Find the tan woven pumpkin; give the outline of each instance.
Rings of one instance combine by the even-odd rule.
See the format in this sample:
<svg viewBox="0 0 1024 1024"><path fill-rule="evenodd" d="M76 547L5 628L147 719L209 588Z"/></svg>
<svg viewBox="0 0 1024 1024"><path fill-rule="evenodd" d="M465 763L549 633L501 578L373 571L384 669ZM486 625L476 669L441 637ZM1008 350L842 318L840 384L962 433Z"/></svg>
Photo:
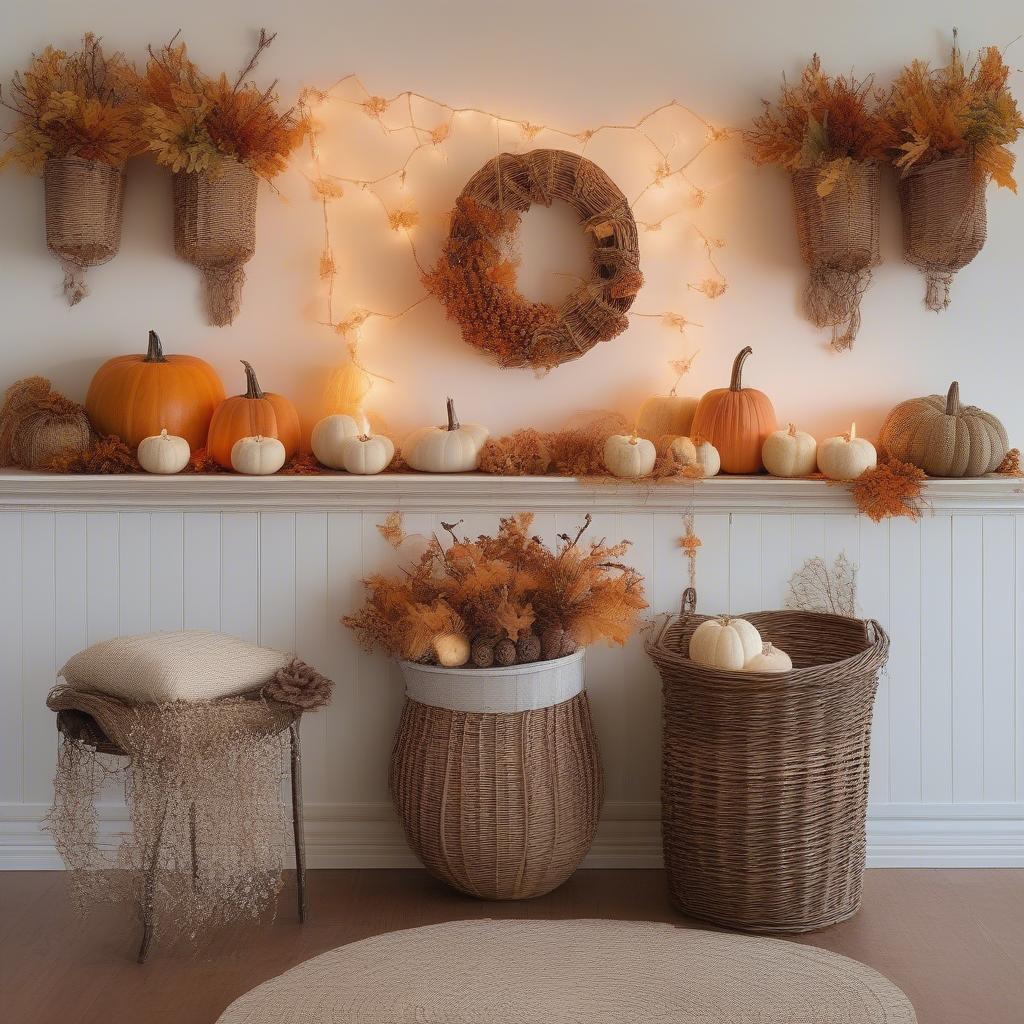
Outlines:
<svg viewBox="0 0 1024 1024"><path fill-rule="evenodd" d="M879 438L879 446L893 457L917 466L932 477L976 477L995 471L1006 455L1009 446L1006 430L997 418L977 407L961 405L958 382L953 381L946 396L936 395L905 401L894 408L883 423Z"/></svg>

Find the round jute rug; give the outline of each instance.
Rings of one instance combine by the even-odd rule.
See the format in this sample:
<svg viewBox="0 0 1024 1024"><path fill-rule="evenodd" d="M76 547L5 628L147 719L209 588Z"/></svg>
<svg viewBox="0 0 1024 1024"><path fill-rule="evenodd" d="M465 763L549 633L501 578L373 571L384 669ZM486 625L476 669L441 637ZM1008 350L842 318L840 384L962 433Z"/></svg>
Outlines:
<svg viewBox="0 0 1024 1024"><path fill-rule="evenodd" d="M329 951L248 992L226 1010L218 1024L484 1024L774 1024L915 1024L915 1012L902 992L874 970L854 960L819 949L777 939L685 929L666 924L601 920L545 921L480 920L455 922L384 934Z"/></svg>

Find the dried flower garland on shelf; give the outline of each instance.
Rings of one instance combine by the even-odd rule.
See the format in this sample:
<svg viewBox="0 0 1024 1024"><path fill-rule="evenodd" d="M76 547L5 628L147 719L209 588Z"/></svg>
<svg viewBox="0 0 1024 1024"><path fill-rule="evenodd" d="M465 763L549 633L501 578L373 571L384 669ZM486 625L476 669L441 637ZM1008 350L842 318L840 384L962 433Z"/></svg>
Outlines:
<svg viewBox="0 0 1024 1024"><path fill-rule="evenodd" d="M801 255L810 269L810 280L804 297L808 317L818 328L832 328L832 347L838 351L851 348L860 327L860 300L871 278L871 268L879 262L879 164L886 161L896 135L881 111L881 102L870 77L862 80L823 73L819 57L815 54L795 86L784 81L776 108L765 100L765 111L745 134L755 163L777 165L791 172Z"/></svg>
<svg viewBox="0 0 1024 1024"><path fill-rule="evenodd" d="M900 188L905 259L923 272L926 279L925 305L936 313L948 307L953 275L973 260L984 245L987 233L985 189L989 180L1017 192L1013 171L1016 158L1010 148L1024 128L1024 119L1007 86L1009 70L998 47L985 48L968 71L962 60L955 33L949 65L933 70L923 61L914 61L896 78L886 111L894 136L894 165L901 171Z"/></svg>
<svg viewBox="0 0 1024 1024"><path fill-rule="evenodd" d="M16 115L16 126L5 135L14 144L0 159L0 167L13 161L30 173L43 172L47 245L64 267L64 292L70 304L77 304L87 293L85 269L104 263L116 255L120 243L125 162L143 148L139 132L136 76L134 68L121 53L106 56L97 37L86 33L79 51L71 53L49 47L34 57L27 71L14 74L8 98L0 94L0 103Z"/></svg>
<svg viewBox="0 0 1024 1024"><path fill-rule="evenodd" d="M890 458L882 458L875 467L866 470L855 480L847 484L857 509L875 522L891 517L906 517L916 521L921 516L921 500L927 476L923 471L909 463Z"/></svg>
<svg viewBox="0 0 1024 1024"><path fill-rule="evenodd" d="M630 637L646 604L641 574L621 560L631 544L626 540L611 546L602 540L582 541L592 519L588 514L575 536L561 533L554 551L531 533L533 515L522 513L501 519L497 533L472 539L456 535L458 523L442 525L452 540L446 548L436 535L426 540L426 549L400 577L374 576L363 581L369 593L363 608L342 620L368 650L378 646L397 658L426 663L444 663L455 667L469 660L478 668L557 658L602 639L621 645ZM380 531L397 550L407 541L398 513L390 515ZM462 660L452 660L452 652L458 652Z"/></svg>
<svg viewBox="0 0 1024 1024"><path fill-rule="evenodd" d="M493 355L502 366L547 369L584 355L595 344L613 339L628 327L627 314L642 284L636 223L625 196L603 170L586 158L559 149L537 149L524 154L500 153L473 175L456 201L449 234L436 265L423 276L424 286L444 304L449 318L459 324L465 341ZM521 215L536 202L548 206L555 200L564 201L576 212L591 240L592 277L574 290L560 307L527 301L516 288L516 262L511 250Z"/></svg>
<svg viewBox="0 0 1024 1024"><path fill-rule="evenodd" d="M379 204L385 229L404 235L421 275L428 271L418 252L434 242L423 237L436 218L415 207L408 196L407 183L417 168L419 156L432 153L444 156L448 143L467 121L483 118L491 120L499 154L513 134L527 150L546 132L564 146L577 145L581 159L597 137L609 133L634 138L652 151L654 162L644 184L629 202L635 213L640 202L654 197L662 187L677 182L685 188L681 202L667 213L646 219L637 217L636 226L640 232L659 232L705 202L710 192L691 177L692 165L711 148L732 135L729 129L717 128L678 101L662 104L633 122L600 124L575 132L523 119L512 118L476 107L456 107L408 89L388 98L371 93L356 75L350 73L326 90L308 89L300 102L310 126L310 152L314 168L311 194L322 210L323 244L318 271L325 290L326 324L345 337L355 365L363 366L358 349L365 324L375 321L394 321L407 315L429 297L429 292L413 299L397 312L385 312L351 304L344 316L336 313L339 264L333 249L330 206L352 192L371 194ZM321 142L325 135L324 110L331 103L345 104L379 124L383 138L391 140L408 139L408 149L393 168L370 176L337 173L325 167ZM727 283L715 256L724 243L690 222L688 226L699 242L708 271L698 280L688 281L688 288L714 300L725 292ZM688 155L677 153L682 134L675 131L671 145L662 144L655 135L656 119L681 116L697 124L700 133ZM628 316L655 319L679 333L698 323L677 311L645 312L630 310ZM506 286L514 281L514 266L504 265L493 272Z"/></svg>
<svg viewBox="0 0 1024 1024"><path fill-rule="evenodd" d="M290 156L305 136L306 124L297 107L281 109L274 83L263 91L249 80L260 58L276 37L262 29L256 51L232 82L225 73L215 77L203 73L188 57L186 46L175 38L157 50L149 47L149 58L140 82L143 139L158 162L174 171L175 249L179 256L202 271L207 285L210 320L217 326L230 324L239 311L245 264L255 252L255 220L258 178L269 181L286 168Z"/></svg>

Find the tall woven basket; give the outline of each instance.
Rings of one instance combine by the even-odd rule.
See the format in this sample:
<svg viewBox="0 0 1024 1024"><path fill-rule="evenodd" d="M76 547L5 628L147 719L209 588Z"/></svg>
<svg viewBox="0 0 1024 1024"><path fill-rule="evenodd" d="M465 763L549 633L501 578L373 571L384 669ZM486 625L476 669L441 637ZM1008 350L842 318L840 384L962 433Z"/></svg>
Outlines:
<svg viewBox="0 0 1024 1024"><path fill-rule="evenodd" d="M905 259L923 272L926 279L925 305L937 312L949 307L952 277L972 261L984 246L987 233L987 220L985 196L986 179L978 173L972 160L966 157L938 161L911 169L899 182Z"/></svg>
<svg viewBox="0 0 1024 1024"><path fill-rule="evenodd" d="M47 247L60 260L65 273L64 291L70 305L77 304L88 292L85 281L85 269L107 262L118 252L121 238L125 169L123 165L115 166L74 157L48 159L44 166L45 220Z"/></svg>
<svg viewBox="0 0 1024 1024"><path fill-rule="evenodd" d="M647 650L662 674L664 699L662 810L665 863L673 902L686 914L738 929L760 932L803 932L831 925L854 915L861 904L871 720L877 680L887 658L889 639L877 622L801 611L772 611L742 615L770 642L791 655L793 670L773 675L712 670L687 658L691 633L707 616L684 614L670 619L648 639Z"/></svg>
<svg viewBox="0 0 1024 1024"><path fill-rule="evenodd" d="M827 195L822 197L817 190L822 177L819 167L794 172L792 181L799 246L802 258L810 269L810 277L805 295L805 305L808 317L819 328L832 327L832 347L838 350L851 348L861 325L860 302L871 278L871 268L879 263L879 202L880 180L878 165L872 163L852 163Z"/></svg>
<svg viewBox="0 0 1024 1024"><path fill-rule="evenodd" d="M602 800L602 770L583 680L583 651L565 658L502 669L457 670L402 663L408 694L392 755L389 781L393 800L410 845L429 872L463 893L494 901L537 897L557 887L575 871L592 844Z"/></svg>
<svg viewBox="0 0 1024 1024"><path fill-rule="evenodd" d="M258 177L251 169L233 160L220 161L215 172L187 173L181 172L174 174L174 242L177 255L200 269L206 282L210 322L218 326L229 325L239 312L245 275L244 266L255 252L255 224L258 190Z"/></svg>

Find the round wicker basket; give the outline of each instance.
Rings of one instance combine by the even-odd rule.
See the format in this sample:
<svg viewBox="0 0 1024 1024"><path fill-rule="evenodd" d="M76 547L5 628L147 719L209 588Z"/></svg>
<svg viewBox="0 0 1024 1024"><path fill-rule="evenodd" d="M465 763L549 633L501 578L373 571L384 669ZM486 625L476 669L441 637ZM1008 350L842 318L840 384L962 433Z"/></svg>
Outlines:
<svg viewBox="0 0 1024 1024"><path fill-rule="evenodd" d="M602 800L602 772L597 742L582 681L583 652L566 658L519 667L514 686L526 710L495 712L467 709L474 688L483 707L493 706L492 676L507 676L509 669L445 669L453 681L446 689L424 682L421 665L402 664L412 694L436 702L429 705L407 695L391 759L390 791L410 845L429 872L460 891L481 898L499 900L533 898L556 888L574 872L592 844ZM542 707L531 690L538 691L576 695ZM459 705L458 709L436 705L447 702Z"/></svg>
<svg viewBox="0 0 1024 1024"><path fill-rule="evenodd" d="M801 611L771 611L743 615L770 642L790 655L794 669L775 675L722 671L695 664L687 656L691 633L707 616L683 615L669 619L648 641L647 650L662 674L664 696L662 810L665 862L673 901L684 913L730 927L758 932L801 932L825 927L854 915L861 905L871 721L878 676L886 662L889 638L877 622Z"/></svg>

